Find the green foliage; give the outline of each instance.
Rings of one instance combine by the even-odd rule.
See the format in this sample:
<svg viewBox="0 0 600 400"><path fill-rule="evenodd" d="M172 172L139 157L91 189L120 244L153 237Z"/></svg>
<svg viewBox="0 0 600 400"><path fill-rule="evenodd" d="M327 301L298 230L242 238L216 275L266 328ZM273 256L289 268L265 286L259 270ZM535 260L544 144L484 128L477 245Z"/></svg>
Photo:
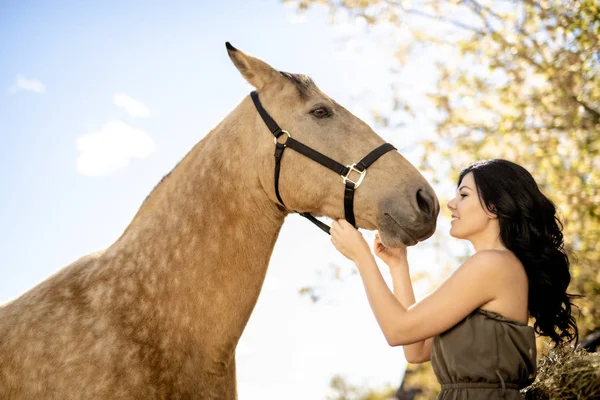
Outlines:
<svg viewBox="0 0 600 400"><path fill-rule="evenodd" d="M532 172L542 189L557 204L563 224L566 247L572 254L572 283L569 291L586 296L577 302L581 308L578 323L583 335L592 330L600 323L600 250L597 246L600 236L600 58L599 50L600 8L597 2L522 1L516 3L514 8L496 12L475 2L467 2L470 9L480 21L483 30L457 42L460 62L452 68L440 64L441 77L438 81L438 92L431 97L438 108L444 111L444 116L438 124L438 139L446 139L450 145L441 151L445 159L450 160L454 171L476 159L505 158L519 163Z"/></svg>
<svg viewBox="0 0 600 400"><path fill-rule="evenodd" d="M329 400L391 400L395 399L395 390L390 386L379 389L369 389L348 383L342 376L336 375L330 380L330 386L332 393L326 398Z"/></svg>
<svg viewBox="0 0 600 400"><path fill-rule="evenodd" d="M424 150L420 168L436 181L455 180L461 168L477 159L504 158L519 163L531 171L542 189L556 204L564 226L565 246L571 255L572 281L570 292L585 296L576 302L579 306L578 325L583 336L600 324L600 217L600 8L598 0L524 0L504 1L482 0L419 0L409 1L373 0L304 0L295 2L300 11L317 4L329 7L333 14L340 12L365 20L369 24L390 24L410 33L410 40L397 52L404 63L410 62L409 52L416 46L432 48L445 56L438 63L437 89L429 97L438 115L436 137L421 143ZM415 109L404 93L394 93L394 113L412 110L402 115L409 117ZM453 33L439 34L439 29L430 29L434 24L447 26ZM416 17L432 24L411 23ZM386 122L390 116L379 113L378 118ZM429 160L442 160L443 167Z"/></svg>
<svg viewBox="0 0 600 400"><path fill-rule="evenodd" d="M368 25L387 24L398 28L399 35L409 39L394 53L400 64L410 64L412 49L429 49L434 54L441 54L437 64L436 90L428 95L437 116L435 139L421 141L424 152L419 168L433 178L433 182L455 181L461 168L476 160L491 158L504 158L521 164L533 174L541 188L556 205L564 228L565 247L570 254L572 279L569 292L584 296L575 302L580 308L574 310L582 337L600 325L600 173L600 3L596 0L334 0L283 0L297 4L300 12L314 5L327 6L333 15L340 13L365 20ZM568 358L557 350L540 360L538 377L528 394L529 398L581 398L586 391L583 374L598 384L598 355ZM410 367L404 386L424 390L416 395L423 399L435 398L435 393L426 392L438 387L430 367L424 366ZM417 107L406 93L399 92L392 95L394 106L390 113L377 112L377 121L390 121L393 114L401 113L403 118L415 117ZM563 395L556 390L568 384L580 395ZM552 370L553 361L559 369ZM440 26L447 28L442 35Z"/></svg>
<svg viewBox="0 0 600 400"><path fill-rule="evenodd" d="M402 390L408 393L412 393L414 396L414 400L428 400L436 398L440 391L440 386L432 370L431 362L419 364L408 364L402 384Z"/></svg>

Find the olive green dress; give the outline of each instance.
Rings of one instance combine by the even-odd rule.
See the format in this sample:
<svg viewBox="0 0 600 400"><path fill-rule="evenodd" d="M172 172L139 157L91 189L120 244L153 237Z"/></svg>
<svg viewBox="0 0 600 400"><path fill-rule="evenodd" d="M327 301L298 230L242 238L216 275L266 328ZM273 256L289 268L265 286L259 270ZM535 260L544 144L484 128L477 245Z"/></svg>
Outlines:
<svg viewBox="0 0 600 400"><path fill-rule="evenodd" d="M536 373L536 346L533 328L527 325L504 317L494 312L478 309L447 331L435 337L432 342L431 359L434 372L441 385L441 391L437 400L508 399L523 399L518 390L532 384Z"/></svg>

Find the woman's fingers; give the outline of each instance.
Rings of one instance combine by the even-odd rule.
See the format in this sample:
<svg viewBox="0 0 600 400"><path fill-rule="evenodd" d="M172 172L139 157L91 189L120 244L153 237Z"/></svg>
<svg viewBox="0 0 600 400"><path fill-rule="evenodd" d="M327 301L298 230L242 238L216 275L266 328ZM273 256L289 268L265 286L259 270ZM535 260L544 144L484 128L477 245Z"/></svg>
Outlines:
<svg viewBox="0 0 600 400"><path fill-rule="evenodd" d="M343 229L350 225L345 219L340 219L337 221L340 227L341 228Z"/></svg>
<svg viewBox="0 0 600 400"><path fill-rule="evenodd" d="M340 229L340 226L338 222L337 221L333 221L332 226L331 224L331 229L332 233L338 233Z"/></svg>
<svg viewBox="0 0 600 400"><path fill-rule="evenodd" d="M380 249L385 249L385 245L381 242L379 235L377 234L374 241L374 247Z"/></svg>

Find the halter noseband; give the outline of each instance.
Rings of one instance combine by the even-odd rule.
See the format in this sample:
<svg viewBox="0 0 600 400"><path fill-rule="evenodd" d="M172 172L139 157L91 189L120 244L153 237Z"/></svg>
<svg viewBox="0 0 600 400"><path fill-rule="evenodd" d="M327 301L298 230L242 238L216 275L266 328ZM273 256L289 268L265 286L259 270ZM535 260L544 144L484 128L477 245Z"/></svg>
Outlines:
<svg viewBox="0 0 600 400"><path fill-rule="evenodd" d="M281 160L284 150L288 147L333 171L340 175L345 186L344 200L345 218L351 224L356 227L355 219L353 210L354 192L362 182L366 174L366 169L384 154L392 150L397 150L394 146L389 143L383 144L372 151L359 162L348 166L343 165L313 149L293 139L290 133L280 128L263 107L259 100L257 91L252 91L251 97L258 112L269 129L274 136L275 148L275 162L274 181L275 193L279 202L286 207L279 193L279 182L280 166ZM329 235L330 227L317 219L309 213L298 213L308 219ZM359 177L355 182L350 178L350 172L358 173ZM277 140L283 135L288 135L284 143Z"/></svg>

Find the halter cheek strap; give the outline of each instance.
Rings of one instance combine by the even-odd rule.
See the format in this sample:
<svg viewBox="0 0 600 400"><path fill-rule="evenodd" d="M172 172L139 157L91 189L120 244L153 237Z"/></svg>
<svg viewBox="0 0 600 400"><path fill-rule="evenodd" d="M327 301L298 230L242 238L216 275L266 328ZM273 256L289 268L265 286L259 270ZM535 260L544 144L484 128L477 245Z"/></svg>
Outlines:
<svg viewBox="0 0 600 400"><path fill-rule="evenodd" d="M358 163L347 166L341 164L334 160L292 138L290 133L281 129L263 107L259 100L258 93L253 91L251 97L258 112L274 137L275 147L275 156L274 183L275 193L280 204L287 208L281 197L279 190L279 181L281 160L285 149L289 147L299 153L315 161L340 175L345 186L344 199L345 219L354 226L356 225L353 209L354 193L365 178L367 168L384 154L392 150L396 150L394 146L388 143L383 144L372 151ZM298 213L308 219L329 235L330 227L317 219L309 213ZM359 173L358 179L354 181L349 177L352 172ZM278 139L283 135L286 135L285 141L281 143Z"/></svg>

